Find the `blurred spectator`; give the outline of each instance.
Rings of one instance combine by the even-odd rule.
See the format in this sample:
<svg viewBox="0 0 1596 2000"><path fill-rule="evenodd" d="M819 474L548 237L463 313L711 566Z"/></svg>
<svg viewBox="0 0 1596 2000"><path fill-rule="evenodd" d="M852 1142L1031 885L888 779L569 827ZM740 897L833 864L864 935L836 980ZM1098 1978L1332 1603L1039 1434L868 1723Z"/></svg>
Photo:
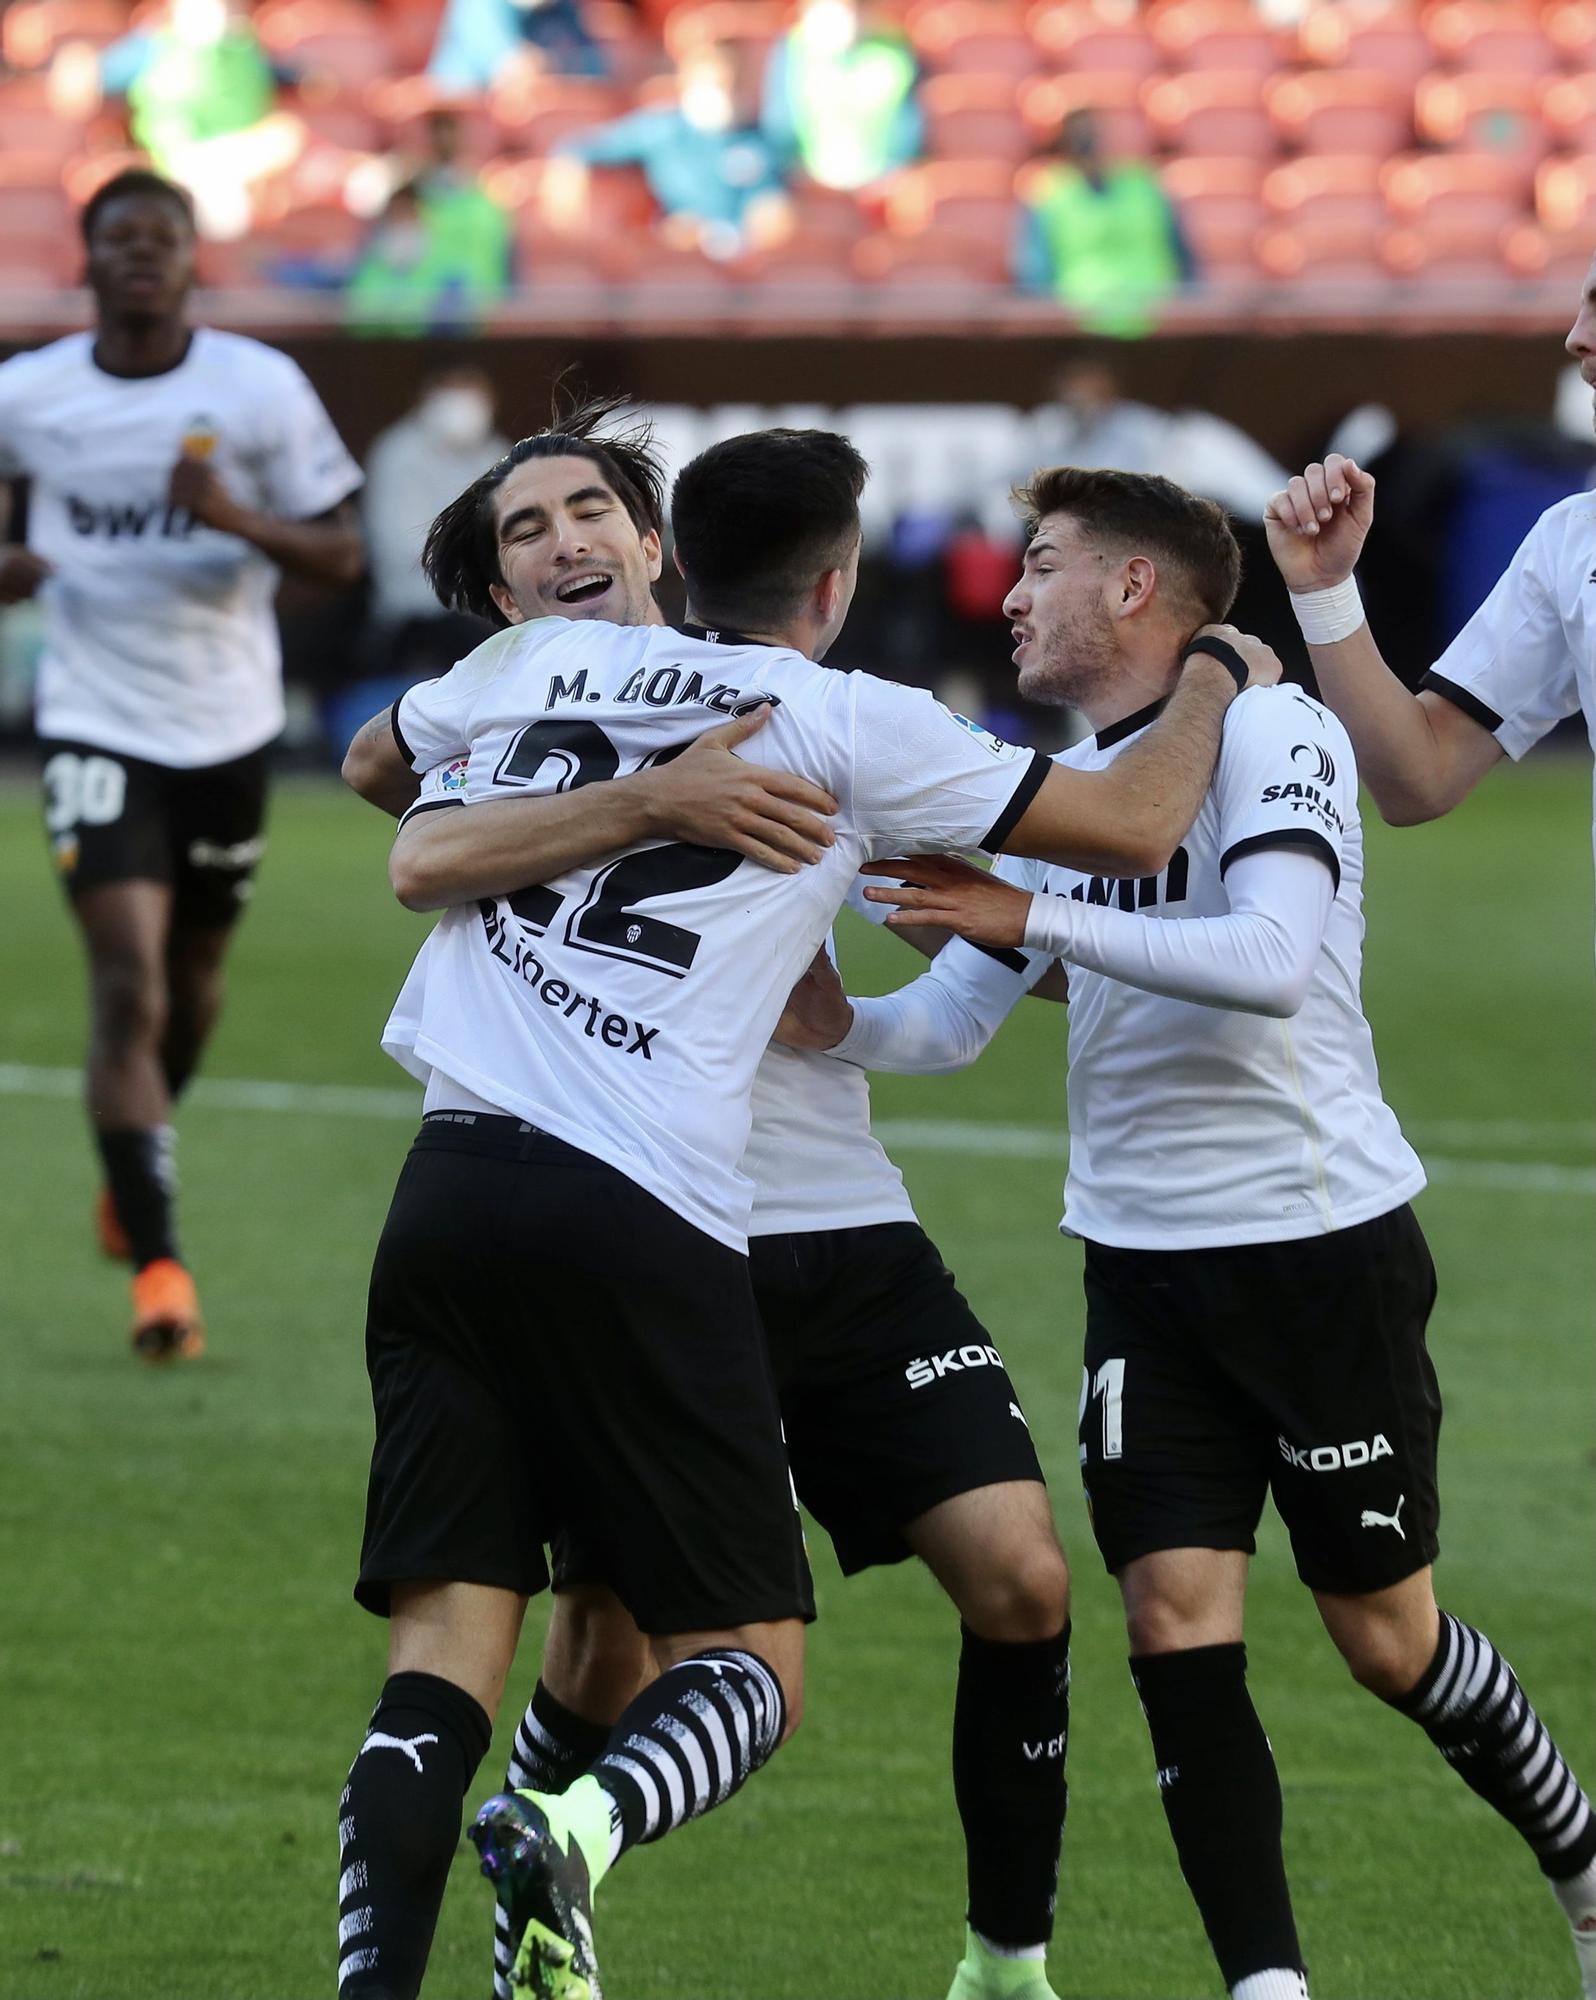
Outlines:
<svg viewBox="0 0 1596 2000"><path fill-rule="evenodd" d="M1142 161L1106 161L1094 115L1083 108L1065 117L1059 137L1060 162L1043 173L1022 202L1014 254L1015 279L1022 289L1050 293L1077 311L1083 324L1100 333L1129 338L1148 331L1155 303L1197 274L1195 264L1177 215L1152 166Z"/></svg>
<svg viewBox="0 0 1596 2000"><path fill-rule="evenodd" d="M98 56L81 43L63 48L52 71L52 100L65 115L87 116L103 93L127 97L131 135L160 172L183 185L194 199L201 234L217 239L235 239L247 233L252 217L251 186L290 167L305 149L306 131L301 119L275 108L278 82L283 79L262 48L240 0L172 0L162 20L113 44Z"/></svg>
<svg viewBox="0 0 1596 2000"><path fill-rule="evenodd" d="M668 238L721 260L780 237L790 227L790 206L778 161L759 127L746 75L731 47L708 43L685 52L678 65L678 101L675 106L642 110L567 140L558 148L543 196L552 219L568 224L582 213L588 167L640 165L664 216Z"/></svg>
<svg viewBox="0 0 1596 2000"><path fill-rule="evenodd" d="M424 379L418 403L401 419L378 436L370 449L362 498L371 579L369 679L335 697L339 715L328 717L328 740L341 743L366 716L419 680L442 673L487 635L482 621L442 609L420 569L420 556L428 526L436 514L510 447L495 428L492 390L487 375L474 367L436 369ZM345 732L341 711L347 702L355 712Z"/></svg>
<svg viewBox="0 0 1596 2000"><path fill-rule="evenodd" d="M454 114L437 113L427 123L434 145L411 179L394 192L349 277L346 292L351 325L361 332L410 335L471 330L485 311L505 296L511 283L510 220L474 178L457 166L459 123Z"/></svg>
<svg viewBox="0 0 1596 2000"><path fill-rule="evenodd" d="M1038 464L1065 464L1163 475L1202 497L1215 500L1241 521L1257 525L1270 496L1287 482L1289 475L1264 449L1233 424L1204 410L1167 411L1126 398L1109 358L1088 353L1066 363L1055 383L1055 401L1036 412L1033 457L1016 475L1026 478Z"/></svg>
<svg viewBox="0 0 1596 2000"><path fill-rule="evenodd" d="M601 76L607 71L603 51L584 22L582 0L448 0L428 68L428 76L447 89L480 90L531 73Z"/></svg>
<svg viewBox="0 0 1596 2000"><path fill-rule="evenodd" d="M797 21L773 51L765 81L762 125L777 156L821 185L841 190L857 190L917 158L923 145L923 126L916 99L917 67L910 44L884 9L855 5L852 0L805 0Z"/></svg>

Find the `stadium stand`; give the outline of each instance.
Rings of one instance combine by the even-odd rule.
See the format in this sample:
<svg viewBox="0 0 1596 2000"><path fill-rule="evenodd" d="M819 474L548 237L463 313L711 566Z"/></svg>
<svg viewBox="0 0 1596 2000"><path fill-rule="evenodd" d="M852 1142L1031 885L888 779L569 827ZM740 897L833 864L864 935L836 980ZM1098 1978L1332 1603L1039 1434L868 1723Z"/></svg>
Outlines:
<svg viewBox="0 0 1596 2000"><path fill-rule="evenodd" d="M604 168L561 210L543 165L564 142L635 108L673 102L675 65L692 49L724 45L756 80L796 15L793 0L586 0L583 21L603 57L604 75L561 75L519 60L482 90L450 90L426 73L443 14L442 0L258 0L252 24L282 77L282 105L305 129L300 157L252 187L256 223L247 240L207 256L207 270L236 285L273 285L306 270L333 291L392 194L424 159L424 119L441 105L460 111L465 139L460 162L512 216L521 312L548 291L669 288L755 311L763 291L781 315L811 283L837 302L874 286L928 297L947 273L962 312L972 289L1005 294L1016 205L1073 110L1092 111L1110 157L1144 158L1160 173L1196 257L1196 276L1170 310L1288 305L1294 286L1319 294L1342 278L1393 306L1471 283L1479 299L1508 307L1528 280L1568 276L1591 229L1590 162L1596 151L1596 5L1579 0L1307 0L1299 9L1231 0L906 0L893 10L919 64L924 159L850 195L792 178L788 235L721 260L683 252L667 233L634 168ZM104 51L165 21L164 0L13 0L0 22L0 281L10 294L52 292L73 279L68 210L133 154L124 104L96 83Z"/></svg>

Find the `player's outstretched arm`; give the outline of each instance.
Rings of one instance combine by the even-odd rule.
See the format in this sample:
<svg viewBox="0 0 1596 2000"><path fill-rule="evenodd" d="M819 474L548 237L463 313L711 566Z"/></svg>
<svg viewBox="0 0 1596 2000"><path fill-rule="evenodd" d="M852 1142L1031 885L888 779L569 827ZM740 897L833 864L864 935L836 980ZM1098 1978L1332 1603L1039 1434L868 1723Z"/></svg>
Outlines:
<svg viewBox="0 0 1596 2000"><path fill-rule="evenodd" d="M898 875L900 881L865 892L873 899L896 906L887 924L932 922L973 943L999 949L1025 947L1167 997L1223 1009L1289 1019L1301 1009L1311 982L1335 892L1335 879L1321 855L1281 846L1240 854L1226 875L1229 914L1151 922L1143 915L1062 896L1027 892L953 857L933 856L870 864L867 872Z"/></svg>
<svg viewBox="0 0 1596 2000"><path fill-rule="evenodd" d="M393 725L392 707L385 708L363 725L349 745L340 769L344 782L366 801L397 819L417 800L421 781L398 744Z"/></svg>
<svg viewBox="0 0 1596 2000"><path fill-rule="evenodd" d="M1356 751L1361 774L1389 824L1415 824L1442 816L1460 801L1504 753L1492 733L1439 694L1411 692L1385 664L1362 609L1353 575L1373 518L1375 481L1350 459L1334 454L1309 466L1269 500L1264 519L1270 550L1292 597L1324 701L1343 721Z"/></svg>
<svg viewBox="0 0 1596 2000"><path fill-rule="evenodd" d="M737 755L738 747L761 728L771 712L768 705L700 736L676 759L626 777L563 794L481 801L470 808L418 813L400 829L390 859L390 878L397 898L410 909L425 911L515 892L648 840L668 840L732 850L777 873L795 873L820 859L834 839L828 819L839 809L833 796L796 774L759 767Z"/></svg>
<svg viewBox="0 0 1596 2000"><path fill-rule="evenodd" d="M1089 772L1055 765L1002 846L1002 851L1110 876L1143 877L1161 873L1195 819L1214 775L1226 711L1244 687L1275 684L1281 678L1281 662L1264 643L1230 626L1205 626L1191 643L1181 676L1161 717L1105 770Z"/></svg>

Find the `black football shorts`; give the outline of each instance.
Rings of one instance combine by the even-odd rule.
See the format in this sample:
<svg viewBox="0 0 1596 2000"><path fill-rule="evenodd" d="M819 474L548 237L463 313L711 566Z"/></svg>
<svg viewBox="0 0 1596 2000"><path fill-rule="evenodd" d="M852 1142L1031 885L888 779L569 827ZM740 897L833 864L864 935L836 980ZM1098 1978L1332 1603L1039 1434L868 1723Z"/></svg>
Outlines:
<svg viewBox="0 0 1596 2000"><path fill-rule="evenodd" d="M1182 1547L1253 1551L1255 1530L1269 1492L1289 1531L1299 1575L1312 1589L1358 1595L1391 1586L1433 1562L1438 1552L1437 1453L1442 1401L1424 1336L1437 1291L1433 1265L1417 1219L1406 1205L1374 1220L1330 1234L1279 1243L1163 1252L1086 1245L1087 1327L1080 1418L1080 1460L1097 1542L1111 1572L1148 1553Z"/></svg>
<svg viewBox="0 0 1596 2000"><path fill-rule="evenodd" d="M219 765L186 769L165 766L78 742L41 741L45 828L57 870L70 895L134 878L169 883L174 891L174 925L199 929L226 928L242 914L265 843L263 837L268 785L266 752L262 749Z"/></svg>
<svg viewBox="0 0 1596 2000"><path fill-rule="evenodd" d="M1024 1415L1002 1359L924 1230L908 1221L851 1228L755 1237L750 1244L750 1272L777 1385L792 1477L800 1500L829 1535L844 1574L904 1560L912 1554L903 1529L931 1507L975 1489L1009 1481L1042 1481L1042 1472ZM596 1552L573 1537L556 1544L556 1587L609 1582Z"/></svg>
<svg viewBox="0 0 1596 2000"><path fill-rule="evenodd" d="M366 1344L376 1423L357 1601L384 1614L395 1582L433 1580L480 1582L532 1596L549 1582L543 1546L567 1533L587 1549L645 1634L669 1635L813 1615L811 1587L771 1375L743 1256L696 1229L613 1167L514 1118L448 1112L428 1115L404 1165L373 1263Z"/></svg>

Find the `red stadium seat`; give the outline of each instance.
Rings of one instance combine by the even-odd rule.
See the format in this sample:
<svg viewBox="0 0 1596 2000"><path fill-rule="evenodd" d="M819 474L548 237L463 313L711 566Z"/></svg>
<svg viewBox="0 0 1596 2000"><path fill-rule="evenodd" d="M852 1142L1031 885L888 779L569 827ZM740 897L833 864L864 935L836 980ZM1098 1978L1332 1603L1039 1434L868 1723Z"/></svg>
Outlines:
<svg viewBox="0 0 1596 2000"><path fill-rule="evenodd" d="M1390 277L1379 255L1379 240L1357 225L1306 222L1264 229L1256 242L1257 263L1269 278L1298 290L1328 294L1339 302L1368 300L1389 288Z"/></svg>
<svg viewBox="0 0 1596 2000"><path fill-rule="evenodd" d="M266 263L277 257L312 257L336 261L355 258L367 233L368 225L340 205L325 204L292 209L265 228L257 226L250 236L250 246Z"/></svg>
<svg viewBox="0 0 1596 2000"><path fill-rule="evenodd" d="M327 76L353 89L390 77L399 65L388 41L386 20L380 11L351 0L262 0L253 17L257 33L270 53L307 77Z"/></svg>
<svg viewBox="0 0 1596 2000"><path fill-rule="evenodd" d="M1030 151L1030 136L1019 110L1016 81L1013 77L952 73L927 78L919 94L926 125L926 151L931 157L946 159L1022 159Z"/></svg>
<svg viewBox="0 0 1596 2000"><path fill-rule="evenodd" d="M657 235L643 234L625 243L625 253L630 266L625 281L642 291L720 294L739 279L735 267L706 257L698 250L675 246Z"/></svg>
<svg viewBox="0 0 1596 2000"><path fill-rule="evenodd" d="M1275 78L1264 86L1264 101L1281 140L1302 152L1329 154L1365 153L1378 158L1412 147L1412 93L1405 83L1381 71L1305 70Z"/></svg>
<svg viewBox="0 0 1596 2000"><path fill-rule="evenodd" d="M1432 222L1391 231L1381 246L1386 267L1400 278L1434 289L1494 289L1506 283L1510 274L1503 247L1505 229L1480 227L1468 222Z"/></svg>
<svg viewBox="0 0 1596 2000"><path fill-rule="evenodd" d="M1550 293L1562 293L1571 303L1581 290L1589 267L1592 243L1590 226L1584 223L1572 230L1547 229L1538 223L1513 224L1504 234L1502 245L1505 262L1518 278L1534 281Z"/></svg>
<svg viewBox="0 0 1596 2000"><path fill-rule="evenodd" d="M852 272L861 283L897 291L957 293L993 288L1006 282L1008 275L1007 249L972 237L960 231L936 230L908 238L887 232L865 238L851 253Z"/></svg>
<svg viewBox="0 0 1596 2000"><path fill-rule="evenodd" d="M1596 129L1596 71L1580 75L1548 79L1542 86L1541 115L1556 144L1562 148L1579 151L1588 149Z"/></svg>
<svg viewBox="0 0 1596 2000"><path fill-rule="evenodd" d="M1082 73L1037 79L1020 88L1021 113L1037 145L1051 147L1067 114L1081 109L1092 111L1106 152L1112 158L1142 158L1154 148L1153 130L1143 107L1143 80L1127 73Z"/></svg>
<svg viewBox="0 0 1596 2000"><path fill-rule="evenodd" d="M1415 14L1408 8L1383 4L1383 0L1322 0L1306 14L1299 30L1299 49L1305 61L1327 67L1381 71L1410 84L1435 65L1434 51Z"/></svg>
<svg viewBox="0 0 1596 2000"><path fill-rule="evenodd" d="M376 152L383 144L382 126L362 93L332 90L324 92L303 91L284 98L283 106L301 118L313 140L353 152Z"/></svg>
<svg viewBox="0 0 1596 2000"><path fill-rule="evenodd" d="M82 251L74 239L55 236L10 236L0 232L0 288L8 295L39 291L53 292L78 285L82 280Z"/></svg>
<svg viewBox="0 0 1596 2000"><path fill-rule="evenodd" d="M1441 62L1464 71L1532 75L1544 74L1556 68L1559 53L1546 34L1537 9L1513 5L1510 0L1443 0L1424 17L1426 30Z"/></svg>
<svg viewBox="0 0 1596 2000"><path fill-rule="evenodd" d="M490 100L493 118L506 141L539 156L553 151L562 141L621 116L626 107L625 95L605 79L541 75L522 79L492 93Z"/></svg>
<svg viewBox="0 0 1596 2000"><path fill-rule="evenodd" d="M1541 16L1544 31L1565 64L1572 69L1589 69L1596 64L1596 13L1585 0L1554 0L1554 4L1546 7Z"/></svg>
<svg viewBox="0 0 1596 2000"><path fill-rule="evenodd" d="M1181 223L1205 276L1217 266L1253 266L1253 243L1265 216L1260 192L1265 169L1255 158L1225 159L1187 157L1170 162L1162 176L1163 189L1177 205Z"/></svg>
<svg viewBox="0 0 1596 2000"><path fill-rule="evenodd" d="M0 58L9 69L22 70L44 69L57 49L67 42L85 41L102 48L128 31L131 9L126 0L13 0L0 17Z"/></svg>
<svg viewBox="0 0 1596 2000"><path fill-rule="evenodd" d="M1261 77L1276 73L1284 57L1282 38L1268 27L1250 0L1159 0L1147 16L1147 28L1171 69L1183 71L1217 71Z"/></svg>
<svg viewBox="0 0 1596 2000"><path fill-rule="evenodd" d="M1499 230L1526 215L1529 175L1525 164L1496 154L1413 155L1389 162L1382 170L1381 186L1395 218L1412 228L1437 229L1454 225L1480 233Z"/></svg>
<svg viewBox="0 0 1596 2000"><path fill-rule="evenodd" d="M1255 74L1211 70L1163 79L1144 86L1143 103L1158 139L1170 150L1202 154L1271 158L1278 152L1278 141L1261 98L1259 79Z"/></svg>
<svg viewBox="0 0 1596 2000"><path fill-rule="evenodd" d="M1535 186L1535 212L1544 229L1556 235L1582 232L1586 242L1586 262L1590 261L1591 247L1596 244L1596 154L1549 160L1538 169Z"/></svg>
<svg viewBox="0 0 1596 2000"><path fill-rule="evenodd" d="M796 234L815 241L826 240L837 246L851 245L869 231L871 223L852 193L825 188L800 179L789 190Z"/></svg>
<svg viewBox="0 0 1596 2000"><path fill-rule="evenodd" d="M634 84L661 67L665 59L662 46L652 33L641 32L636 11L623 0L585 0L583 19L596 40L601 44L608 73L614 81L624 85Z"/></svg>
<svg viewBox="0 0 1596 2000"><path fill-rule="evenodd" d="M1268 209L1284 224L1294 227L1362 232L1371 242L1390 219L1381 179L1383 165L1379 157L1360 155L1307 155L1271 171L1263 182L1262 197Z"/></svg>
<svg viewBox="0 0 1596 2000"><path fill-rule="evenodd" d="M790 10L778 0L704 0L674 9L664 25L664 45L673 60L690 50L708 43L723 42L742 45L751 59L762 59L787 28Z"/></svg>
<svg viewBox="0 0 1596 2000"><path fill-rule="evenodd" d="M57 172L53 186L12 182L3 170L10 163L0 161L0 235L7 238L34 237L63 237L75 243L77 238L76 213Z"/></svg>
<svg viewBox="0 0 1596 2000"><path fill-rule="evenodd" d="M587 238L622 237L645 230L659 214L641 169L627 166L595 169L587 176L583 212L571 219L568 234ZM543 183L549 164L543 159L526 159L495 164L484 171L482 183L486 191L515 218L529 213L542 220Z"/></svg>
<svg viewBox="0 0 1596 2000"><path fill-rule="evenodd" d="M86 122L62 117L50 104L46 80L41 76L0 78L0 153L52 154L61 161L83 149Z"/></svg>
<svg viewBox="0 0 1596 2000"><path fill-rule="evenodd" d="M930 162L908 169L893 178L886 193L886 220L889 233L913 237L932 230L992 245L1006 266L1015 219L1014 168L1010 161Z"/></svg>
<svg viewBox="0 0 1596 2000"><path fill-rule="evenodd" d="M1025 27L1023 8L1009 0L921 0L907 10L906 25L913 45L928 69L1009 75L1021 80L1035 73L1038 55Z"/></svg>
<svg viewBox="0 0 1596 2000"><path fill-rule="evenodd" d="M849 245L830 232L801 229L785 240L738 261L741 278L762 288L793 291L811 288L822 290L853 284Z"/></svg>
<svg viewBox="0 0 1596 2000"><path fill-rule="evenodd" d="M1543 86L1539 78L1508 74L1468 73L1425 77L1415 88L1414 123L1420 140L1463 150L1542 157L1554 140L1542 114Z"/></svg>
<svg viewBox="0 0 1596 2000"><path fill-rule="evenodd" d="M1162 70L1165 56L1139 17L1127 18L1122 10L1101 9L1089 0L1048 0L1032 9L1028 24L1033 41L1046 64L1087 72L1105 72L1145 78Z"/></svg>

